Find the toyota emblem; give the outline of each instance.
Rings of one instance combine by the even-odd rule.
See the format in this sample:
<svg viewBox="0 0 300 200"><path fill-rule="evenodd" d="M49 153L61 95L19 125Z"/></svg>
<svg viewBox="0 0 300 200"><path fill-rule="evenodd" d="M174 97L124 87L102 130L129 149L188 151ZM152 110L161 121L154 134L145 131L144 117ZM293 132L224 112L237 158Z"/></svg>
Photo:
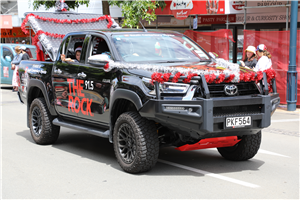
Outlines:
<svg viewBox="0 0 300 200"><path fill-rule="evenodd" d="M225 94L228 95L232 95L230 96L237 94L238 90L237 86L235 85L225 85L224 90Z"/></svg>

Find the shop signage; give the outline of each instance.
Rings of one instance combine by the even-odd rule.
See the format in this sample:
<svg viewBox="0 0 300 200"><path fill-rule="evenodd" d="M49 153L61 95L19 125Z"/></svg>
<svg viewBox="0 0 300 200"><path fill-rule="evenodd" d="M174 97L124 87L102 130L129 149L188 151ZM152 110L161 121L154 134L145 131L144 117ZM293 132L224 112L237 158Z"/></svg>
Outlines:
<svg viewBox="0 0 300 200"><path fill-rule="evenodd" d="M166 6L163 10L160 8L155 10L156 15L160 16L161 15L174 15L173 12L175 7L179 9L183 9L187 8L183 6L188 6L190 7L192 5L189 15L201 15L206 14L204 15L211 14L225 14L225 0L208 0L204 1L194 0L172 0L174 1L169 0L165 0ZM192 2L189 5L188 4L188 2ZM170 9L172 8L173 10Z"/></svg>
<svg viewBox="0 0 300 200"><path fill-rule="evenodd" d="M12 29L12 16L10 15L0 15L0 28L11 29Z"/></svg>
<svg viewBox="0 0 300 200"><path fill-rule="evenodd" d="M225 24L227 21L227 15L209 15L205 16L198 16L198 24ZM235 22L236 20L236 15L229 15L228 18L229 22Z"/></svg>
<svg viewBox="0 0 300 200"><path fill-rule="evenodd" d="M250 8L246 9L246 12L249 13L270 13L270 12L274 13L278 12L282 12L286 11L286 7L264 7L266 6L283 5L287 4L287 1L277 0L262 0L250 1L248 0L246 6L249 7L262 7L260 8ZM225 14L235 14L244 13L244 11L241 7L245 6L245 1L231 1L227 0L229 1L225 1Z"/></svg>
<svg viewBox="0 0 300 200"><path fill-rule="evenodd" d="M285 23L286 21L286 13L284 12L280 12L282 13L275 13L251 14L247 14L246 17L246 23ZM236 22L244 22L244 14L237 14L236 17ZM298 23L300 20L300 15L298 15Z"/></svg>
<svg viewBox="0 0 300 200"><path fill-rule="evenodd" d="M182 20L187 18L188 17L190 13L192 8L193 8L193 4L192 0L173 0L170 6L170 11L171 9L172 13L176 19Z"/></svg>
<svg viewBox="0 0 300 200"><path fill-rule="evenodd" d="M29 35L25 35L21 29L21 27L14 27L11 29L1 29L1 38L7 38L22 37L29 37ZM34 35L34 32L31 30L32 31L31 34Z"/></svg>

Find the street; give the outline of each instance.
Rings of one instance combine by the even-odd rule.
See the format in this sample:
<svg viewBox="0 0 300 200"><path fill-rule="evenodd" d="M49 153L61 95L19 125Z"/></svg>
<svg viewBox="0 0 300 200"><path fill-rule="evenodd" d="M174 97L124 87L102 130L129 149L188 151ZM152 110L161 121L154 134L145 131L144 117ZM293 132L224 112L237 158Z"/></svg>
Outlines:
<svg viewBox="0 0 300 200"><path fill-rule="evenodd" d="M35 144L31 137L29 129L26 124L26 106L21 104L18 99L17 94L8 89L1 89L0 109L1 113L1 153L2 160L1 165L2 199L90 199L94 198L105 199L230 199L299 199L299 111L289 112L278 109L272 117L272 125L268 128L263 130L261 147L257 155L251 160L240 162L234 162L223 159L216 149L209 149L181 152L171 147L160 149L159 159L156 165L151 171L136 175L125 173L118 164L113 151L113 145L106 139L65 128L61 128L60 135L56 143L52 145L42 146Z"/></svg>

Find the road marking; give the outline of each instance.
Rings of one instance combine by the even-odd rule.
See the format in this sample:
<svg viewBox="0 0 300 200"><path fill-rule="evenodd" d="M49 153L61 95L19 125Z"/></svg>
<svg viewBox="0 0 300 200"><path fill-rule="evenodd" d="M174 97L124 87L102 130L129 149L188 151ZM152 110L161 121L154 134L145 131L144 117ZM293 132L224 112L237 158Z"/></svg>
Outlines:
<svg viewBox="0 0 300 200"><path fill-rule="evenodd" d="M276 153L261 149L259 149L258 152L259 153L267 154L272 155L284 157L290 158L291 157L280 154Z"/></svg>
<svg viewBox="0 0 300 200"><path fill-rule="evenodd" d="M246 182L231 178L216 174L206 171L190 167L175 163L163 160L158 159L159 162L173 166L183 169L187 170L201 174L212 177L227 181L237 184L252 188L256 188L260 187L260 186Z"/></svg>
<svg viewBox="0 0 300 200"><path fill-rule="evenodd" d="M271 120L272 123L277 122L289 122L300 121L300 119L282 119L280 120Z"/></svg>

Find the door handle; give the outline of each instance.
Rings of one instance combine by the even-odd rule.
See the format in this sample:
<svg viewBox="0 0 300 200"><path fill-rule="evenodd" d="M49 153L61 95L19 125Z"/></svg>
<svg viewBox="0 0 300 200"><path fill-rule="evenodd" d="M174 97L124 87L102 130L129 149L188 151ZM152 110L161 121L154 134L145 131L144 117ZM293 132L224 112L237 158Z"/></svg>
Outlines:
<svg viewBox="0 0 300 200"><path fill-rule="evenodd" d="M60 69L56 69L55 68L54 73L59 74L63 73L62 72Z"/></svg>
<svg viewBox="0 0 300 200"><path fill-rule="evenodd" d="M83 72L79 73L78 72L77 76L82 78L86 78L87 75Z"/></svg>

